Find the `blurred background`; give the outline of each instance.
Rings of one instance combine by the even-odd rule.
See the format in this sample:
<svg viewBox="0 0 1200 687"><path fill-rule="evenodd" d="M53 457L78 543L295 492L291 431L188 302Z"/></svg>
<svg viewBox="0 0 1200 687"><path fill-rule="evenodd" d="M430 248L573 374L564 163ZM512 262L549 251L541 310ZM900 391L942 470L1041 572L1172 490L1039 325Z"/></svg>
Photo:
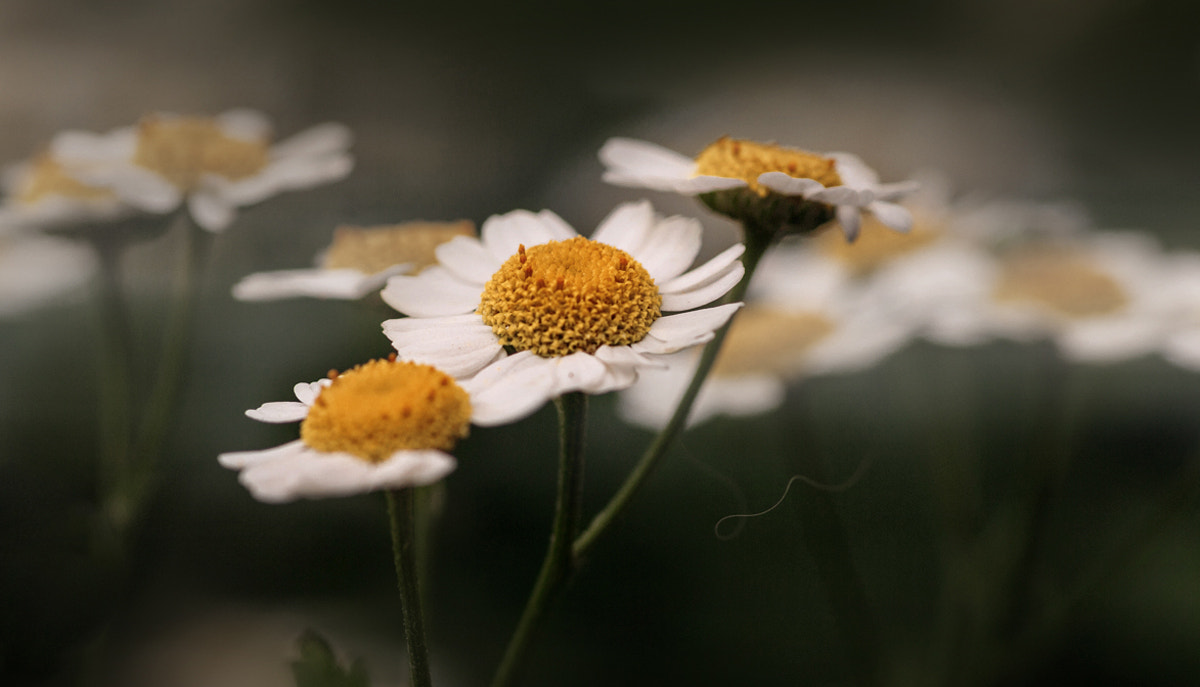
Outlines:
<svg viewBox="0 0 1200 687"><path fill-rule="evenodd" d="M1099 227L1146 229L1172 249L1200 249L1200 5L1176 0L1054 0L815 3L614 2L573 7L542 1L478 4L380 3L363 0L5 0L0 9L0 162L25 160L62 129L106 131L157 110L208 115L246 105L270 115L281 138L323 121L342 121L355 132L356 169L345 182L277 197L244 212L214 245L190 346L189 373L163 458L163 479L130 565L135 593L116 602L86 551L97 429L96 314L86 292L0 321L0 684L70 685L85 640L107 627L113 683L125 685L289 685L286 662L303 627L316 627L347 657L364 657L376 685L404 684L405 667L383 501L370 496L273 506L258 504L216 460L218 452L270 447L294 438L295 428L255 424L242 411L290 395L291 386L389 351L378 322L393 315L380 301L239 303L228 290L245 273L309 265L337 225L484 218L517 208L552 209L585 234L613 207L641 193L602 184L595 152L610 135L642 137L691 155L722 134L859 154L892 181L925 169L944 172L956 192L1080 203ZM836 482L871 458L867 476L836 498L888 647L893 683L925 684L943 578L940 513L931 505L930 446L958 441L986 477L979 501L992 509L1021 488L1013 465L1048 421L1062 365L1049 345L991 344L964 351L916 343L867 372L797 384L783 409L752 420L717 420L688 433L552 614L531 658L530 685L843 684L849 673L792 505L752 521L729 542L713 536L719 518L774 504L807 450L823 455ZM430 584L430 629L435 675L443 685L484 685L502 651L542 557L553 503L556 419L548 408L519 426L474 431L447 486ZM1051 576L1067 577L1146 515L1200 439L1200 377L1150 358L1068 372L1085 391L1072 427L1072 469L1044 534ZM1161 531L1120 574L1100 583L1061 631L1004 672L1006 684L1182 684L1200 680L1200 521L1193 507ZM592 403L586 509L603 504L651 436L618 421L609 398ZM165 311L168 241L138 245L125 264L137 303L136 350L154 356ZM702 217L710 253L736 240L731 227L686 199L650 194L658 208Z"/></svg>

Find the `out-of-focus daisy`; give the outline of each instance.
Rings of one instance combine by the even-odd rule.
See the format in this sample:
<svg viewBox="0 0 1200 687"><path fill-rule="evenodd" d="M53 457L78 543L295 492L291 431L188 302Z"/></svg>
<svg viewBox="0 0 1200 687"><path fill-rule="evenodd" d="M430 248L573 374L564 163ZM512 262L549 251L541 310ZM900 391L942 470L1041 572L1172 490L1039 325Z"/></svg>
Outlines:
<svg viewBox="0 0 1200 687"><path fill-rule="evenodd" d="M603 393L632 385L639 370L658 365L657 357L708 341L741 304L696 309L723 296L743 277L740 243L724 251L701 266L686 272L700 250L702 228L694 219L658 216L647 201L618 206L588 239L581 236L554 213L517 211L487 219L480 239L461 237L437 247L439 263L416 276L393 276L381 294L386 302L410 317L382 324L400 358L433 364L457 376L473 376L487 387L483 397L527 402L534 408L567 392Z"/></svg>
<svg viewBox="0 0 1200 687"><path fill-rule="evenodd" d="M315 268L264 272L248 275L233 287L233 294L238 300L259 301L298 297L356 300L382 288L388 277L421 269L436 262L435 247L457 236L474 236L474 223L464 220L456 222L411 222L393 225L362 228L343 226L335 230L332 243L319 257Z"/></svg>
<svg viewBox="0 0 1200 687"><path fill-rule="evenodd" d="M298 401L268 403L246 413L250 418L269 423L301 422L300 439L271 449L220 454L219 461L224 467L240 470L239 479L259 501L274 502L344 495L430 484L441 479L455 468L455 459L448 453L468 432L469 424L500 424L516 418L524 410L519 406L476 404L472 398L479 385L460 384L445 373L429 365L381 359L374 360L317 382L297 384L293 389Z"/></svg>
<svg viewBox="0 0 1200 687"><path fill-rule="evenodd" d="M236 208L259 202L279 192L306 188L342 179L350 172L353 162L348 150L352 138L347 127L332 123L319 125L279 143L271 144L271 125L262 113L238 108L210 118L159 113L144 117L136 126L119 128L103 135L76 131L60 133L51 144L51 153L71 170L72 175L89 185L108 189L124 202L146 212L168 213L185 202L195 222L209 231L221 231L233 221Z"/></svg>
<svg viewBox="0 0 1200 687"><path fill-rule="evenodd" d="M98 260L90 246L75 241L28 232L0 231L0 317L13 315L30 310L68 293L82 289L96 272Z"/></svg>
<svg viewBox="0 0 1200 687"><path fill-rule="evenodd" d="M915 328L910 321L894 318L873 299L872 294L852 282L844 271L801 245L783 244L763 257L747 298L747 305L734 322L715 363L690 412L689 423L697 423L716 415L746 416L766 412L782 404L788 384L802 377L866 369L902 347L910 338ZM619 411L629 422L656 429L666 425L692 378L699 360L698 351L690 350L669 356L667 368L647 370L634 385L620 394Z"/></svg>
<svg viewBox="0 0 1200 687"><path fill-rule="evenodd" d="M60 161L48 152L43 152L30 160L7 168L0 179L5 198L0 206L0 226L28 228L56 229L80 224L101 223L125 217L137 211L124 203L110 190L86 184L73 177Z"/></svg>
<svg viewBox="0 0 1200 687"><path fill-rule="evenodd" d="M609 138L598 154L606 168L603 179L612 184L699 196L713 210L743 222L770 229L790 228L803 234L836 217L849 241L858 236L863 211L873 213L884 225L905 232L912 223L908 211L894 201L917 188L912 182L881 184L877 174L855 155L841 152L818 154L776 145L722 137L693 159L649 142L625 138Z"/></svg>
<svg viewBox="0 0 1200 687"><path fill-rule="evenodd" d="M945 343L975 343L997 335L1024 341L1050 335L1069 359L1087 362L1109 362L1154 352L1163 344L1175 298L1165 260L1156 242L1147 235L1130 232L1098 232L1069 237L1028 239L1007 244L993 256L963 251L928 254L925 259L898 266L885 277L891 296L949 290L954 297L938 300L926 313L929 337Z"/></svg>

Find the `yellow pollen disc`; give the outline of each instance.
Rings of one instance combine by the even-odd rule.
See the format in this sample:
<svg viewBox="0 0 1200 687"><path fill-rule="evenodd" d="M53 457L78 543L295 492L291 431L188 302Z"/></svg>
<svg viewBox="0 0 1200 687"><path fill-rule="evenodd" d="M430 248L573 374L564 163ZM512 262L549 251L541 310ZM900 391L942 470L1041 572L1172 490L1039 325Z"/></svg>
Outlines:
<svg viewBox="0 0 1200 687"><path fill-rule="evenodd" d="M179 189L193 190L202 174L214 174L233 180L243 179L259 172L266 166L268 159L268 142L264 140L251 140L235 138L226 135L215 120L206 118L167 118L147 117L138 126L137 146L132 162L162 176Z"/></svg>
<svg viewBox="0 0 1200 687"><path fill-rule="evenodd" d="M627 345L641 340L661 313L662 297L648 272L626 252L579 236L563 241L553 241L526 249L522 245L517 254L508 259L485 286L478 311L504 346L531 351L542 357L564 356L579 351L592 353L602 345Z"/></svg>
<svg viewBox="0 0 1200 687"><path fill-rule="evenodd" d="M458 236L475 236L474 224L466 219L458 222L411 222L394 225L363 228L345 226L335 229L333 240L323 258L323 267L327 269L352 268L370 275L397 264L412 263L415 271L437 262L435 251L437 246Z"/></svg>
<svg viewBox="0 0 1200 687"><path fill-rule="evenodd" d="M747 306L738 313L723 345L711 374L719 376L734 376L765 372L788 373L800 365L806 352L834 331L837 324L823 314L814 312L783 312L764 307Z"/></svg>
<svg viewBox="0 0 1200 687"><path fill-rule="evenodd" d="M867 214L863 216L859 237L852 243L847 242L841 231L825 231L813 239L822 253L846 266L852 273L861 274L871 272L892 259L918 249L938 240L942 233L939 229L918 222L907 234L896 231L882 224L873 215Z"/></svg>
<svg viewBox="0 0 1200 687"><path fill-rule="evenodd" d="M69 176L63 167L48 154L42 154L32 160L28 172L20 181L15 196L22 203L34 203L43 198L54 195L79 200L101 200L113 197L110 190L89 186Z"/></svg>
<svg viewBox="0 0 1200 687"><path fill-rule="evenodd" d="M767 196L768 189L758 186L757 179L759 175L769 172L782 172L796 178L807 178L816 180L826 187L841 185L842 181L836 169L835 160L801 150L723 137L702 151L696 159L697 165L696 174L743 179L758 196Z"/></svg>
<svg viewBox="0 0 1200 687"><path fill-rule="evenodd" d="M1127 296L1119 283L1084 257L1064 248L1044 248L1019 251L1002 260L999 280L992 296L999 302L1022 302L1036 304L1067 317L1088 317L1104 315L1119 311L1128 303Z"/></svg>
<svg viewBox="0 0 1200 687"><path fill-rule="evenodd" d="M451 449L459 439L467 436L471 414L469 395L450 377L432 366L380 359L370 361L336 376L331 385L321 391L301 426L301 438L309 446L319 451L349 453L370 462L382 462L399 450Z"/></svg>

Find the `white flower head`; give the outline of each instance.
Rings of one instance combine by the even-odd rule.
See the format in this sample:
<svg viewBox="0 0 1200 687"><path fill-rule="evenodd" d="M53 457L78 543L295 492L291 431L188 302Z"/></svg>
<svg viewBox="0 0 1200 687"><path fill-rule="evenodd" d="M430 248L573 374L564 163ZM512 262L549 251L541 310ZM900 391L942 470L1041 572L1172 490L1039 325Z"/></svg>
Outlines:
<svg viewBox="0 0 1200 687"><path fill-rule="evenodd" d="M863 211L873 213L884 225L905 232L912 223L908 211L894 201L916 189L914 182L881 184L877 174L855 155L841 152L817 154L770 144L722 137L693 159L649 142L625 138L609 138L598 154L606 169L603 179L611 184L700 196L713 210L744 222L770 227L785 226L806 234L835 217L849 241L857 238Z"/></svg>
<svg viewBox="0 0 1200 687"><path fill-rule="evenodd" d="M220 454L219 461L224 467L240 470L239 479L257 500L273 503L344 495L430 484L443 478L457 466L449 452L460 438L466 437L473 414L472 393L443 372L427 365L381 359L369 362L317 382L297 384L293 389L298 401L268 403L246 413L250 418L269 423L301 422L300 439L271 449Z"/></svg>
<svg viewBox="0 0 1200 687"><path fill-rule="evenodd" d="M79 242L32 232L0 232L0 317L16 315L38 307L68 293L81 290L96 272L98 262L95 253L89 245Z"/></svg>
<svg viewBox="0 0 1200 687"><path fill-rule="evenodd" d="M0 206L0 226L22 228L59 229L81 225L104 223L124 218L137 213L136 209L124 203L110 190L87 184L79 180L63 162L48 152L44 152L31 159L5 169L0 181L5 198Z"/></svg>
<svg viewBox="0 0 1200 687"><path fill-rule="evenodd" d="M785 243L768 253L759 265L746 305L732 325L716 361L689 414L688 423L695 424L718 415L745 416L768 412L783 403L788 385L801 378L824 374L847 373L869 368L906 344L915 330L910 321L896 318L876 305L870 293L848 278L845 272L801 246ZM666 369L647 371L638 382L620 395L618 411L630 423L657 429L665 425L694 374L700 357L693 350L669 356Z"/></svg>
<svg viewBox="0 0 1200 687"><path fill-rule="evenodd" d="M597 394L628 387L635 381L639 370L659 365L658 357L710 340L741 304L699 308L725 295L742 277L741 244L731 247L699 267L686 271L701 249L700 223L684 217L660 218L647 201L618 206L589 238L582 237L554 213L517 211L487 219L478 238L460 237L437 247L439 263L416 276L393 276L381 294L386 302L410 317L382 323L401 359L429 363L487 388L475 397L479 417L522 410L530 413L548 400L575 391Z"/></svg>
<svg viewBox="0 0 1200 687"><path fill-rule="evenodd" d="M232 288L234 297L246 301L262 301L298 297L350 300L357 300L382 288L389 277L423 268L436 262L435 247L457 236L473 236L475 232L473 222L463 220L456 222L415 222L363 228L343 226L335 230L332 243L318 258L318 264L315 268L261 272L248 275Z"/></svg>
<svg viewBox="0 0 1200 687"><path fill-rule="evenodd" d="M237 207L254 204L283 191L302 189L342 179L349 173L354 163L348 151L352 136L345 126L332 123L318 125L277 144L271 144L271 126L262 113L243 109L227 111L212 118L182 116L163 113L146 116L135 126L116 129L104 135L75 131L62 133L51 143L52 154L73 170L74 175L91 186L108 189L122 201L149 213L167 213L185 203L197 224L211 231L221 231L233 221Z"/></svg>

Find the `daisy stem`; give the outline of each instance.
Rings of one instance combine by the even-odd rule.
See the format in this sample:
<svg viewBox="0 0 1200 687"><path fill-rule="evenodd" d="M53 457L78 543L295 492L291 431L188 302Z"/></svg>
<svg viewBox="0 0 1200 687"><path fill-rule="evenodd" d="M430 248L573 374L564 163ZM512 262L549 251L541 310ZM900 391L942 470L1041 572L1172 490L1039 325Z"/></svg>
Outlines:
<svg viewBox="0 0 1200 687"><path fill-rule="evenodd" d="M575 541L572 551L576 560L581 559L623 511L655 469L685 425L686 420L704 382L715 361L732 321L733 317L715 332L714 336L703 349L698 366L672 417L644 453L625 481L604 508L595 515L588 526ZM741 260L745 270L743 277L723 299L725 303L739 302L743 300L753 274L760 260L772 243L769 232L751 231L749 227L743 232L746 248Z"/></svg>
<svg viewBox="0 0 1200 687"><path fill-rule="evenodd" d="M548 550L533 589L492 682L492 687L506 687L513 684L522 666L536 626L556 594L574 571L576 560L571 549L580 520L583 472L583 443L586 426L587 395L574 391L556 399L560 425L560 454L557 501Z"/></svg>
<svg viewBox="0 0 1200 687"><path fill-rule="evenodd" d="M410 684L414 687L430 687L432 683L421 602L421 594L417 570L413 488L388 490L386 493L394 561L397 577L398 589L401 599L410 675Z"/></svg>

